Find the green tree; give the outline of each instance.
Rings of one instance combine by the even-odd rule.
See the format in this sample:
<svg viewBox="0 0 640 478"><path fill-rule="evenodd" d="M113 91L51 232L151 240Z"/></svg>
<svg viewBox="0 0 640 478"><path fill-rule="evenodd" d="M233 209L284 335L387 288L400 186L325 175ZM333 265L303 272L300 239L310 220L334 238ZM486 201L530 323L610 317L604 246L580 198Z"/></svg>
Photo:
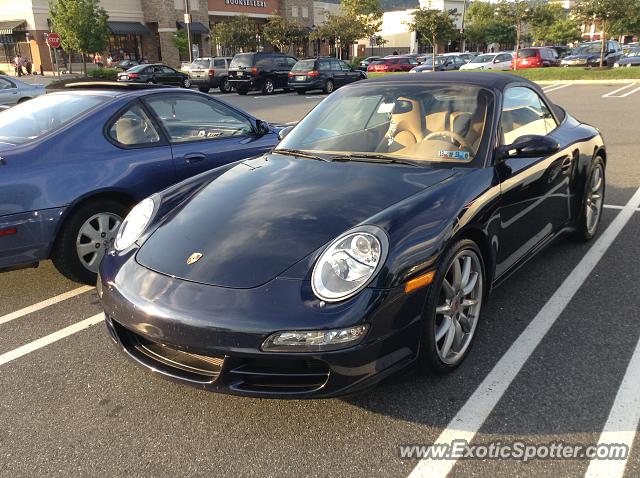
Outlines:
<svg viewBox="0 0 640 478"><path fill-rule="evenodd" d="M362 37L370 37L378 33L382 25L383 12L381 8L379 0L342 0L340 7L343 15L351 18L358 23L362 30Z"/></svg>
<svg viewBox="0 0 640 478"><path fill-rule="evenodd" d="M300 42L305 38L305 33L301 26L298 23L290 21L283 17L279 16L271 16L263 28L263 35L266 40L277 47L281 51L287 50L290 45Z"/></svg>
<svg viewBox="0 0 640 478"><path fill-rule="evenodd" d="M576 18L587 24L596 23L602 31L600 62L600 67L604 67L604 59L606 52L606 41L616 26L626 21L630 13L635 11L638 5L638 0L579 0L575 8L575 12Z"/></svg>
<svg viewBox="0 0 640 478"><path fill-rule="evenodd" d="M549 32L555 22L566 17L565 11L562 5L558 4L541 3L534 6L530 16L530 29L534 42L540 44L544 44L545 41L549 41Z"/></svg>
<svg viewBox="0 0 640 478"><path fill-rule="evenodd" d="M547 33L547 40L552 43L558 45L566 45L571 42L581 39L582 35L581 29L578 23L574 18L560 18L552 24Z"/></svg>
<svg viewBox="0 0 640 478"><path fill-rule="evenodd" d="M83 71L85 76L87 75L86 62L86 54L104 51L107 45L109 32L107 25L108 14L100 5L98 0L55 0L50 5L51 19L53 26L53 31L60 35L62 47L67 51L75 51L81 53L83 61Z"/></svg>
<svg viewBox="0 0 640 478"><path fill-rule="evenodd" d="M172 35L171 39L172 43L178 50L181 58L187 57L189 53L188 50L189 49L188 40L186 29L180 29Z"/></svg>
<svg viewBox="0 0 640 478"><path fill-rule="evenodd" d="M453 19L454 14L452 11L446 12L439 10L427 8L422 8L413 12L413 21L409 23L409 28L432 46L433 52L433 64L435 67L435 59L438 42L445 42L453 39L457 37L459 33L455 26Z"/></svg>
<svg viewBox="0 0 640 478"><path fill-rule="evenodd" d="M256 24L246 15L238 15L230 18L228 22L216 24L212 34L217 44L226 50L230 50L231 52L256 50L258 47L257 33L258 29Z"/></svg>
<svg viewBox="0 0 640 478"><path fill-rule="evenodd" d="M502 0L496 5L496 15L515 29L515 37L516 42L515 47L515 58L518 58L518 54L520 47L522 33L525 26L529 21L534 11L534 6L531 1L523 0L517 0L510 2ZM517 70L517 60L514 64Z"/></svg>
<svg viewBox="0 0 640 478"><path fill-rule="evenodd" d="M611 35L636 35L640 34L640 0L636 0L630 4L630 9L626 18L619 19L612 24L611 31Z"/></svg>
<svg viewBox="0 0 640 478"><path fill-rule="evenodd" d="M328 41L336 47L336 57L341 57L342 49L353 44L359 39L363 37L363 26L358 20L346 15L334 15L328 14L326 21L313 31L310 36L310 40L323 40Z"/></svg>

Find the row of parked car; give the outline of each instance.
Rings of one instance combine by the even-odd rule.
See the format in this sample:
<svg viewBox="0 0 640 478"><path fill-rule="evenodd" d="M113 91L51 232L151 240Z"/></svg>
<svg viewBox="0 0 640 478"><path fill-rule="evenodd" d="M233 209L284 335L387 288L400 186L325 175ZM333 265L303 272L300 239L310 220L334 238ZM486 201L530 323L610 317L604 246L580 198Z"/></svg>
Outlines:
<svg viewBox="0 0 640 478"><path fill-rule="evenodd" d="M432 55L391 55L384 57L369 57L360 62L358 70L372 72L397 72L408 71L413 72L485 69L483 70L504 70L562 66L566 67L575 66L599 66L602 43L597 41L583 43L574 49L564 46L529 47L520 49L516 59L514 52L510 51L483 54L475 53L450 53L437 55L434 62ZM640 65L640 47L636 45L629 45L626 52L617 41L611 40L606 43L606 48L604 57L605 65L611 67Z"/></svg>

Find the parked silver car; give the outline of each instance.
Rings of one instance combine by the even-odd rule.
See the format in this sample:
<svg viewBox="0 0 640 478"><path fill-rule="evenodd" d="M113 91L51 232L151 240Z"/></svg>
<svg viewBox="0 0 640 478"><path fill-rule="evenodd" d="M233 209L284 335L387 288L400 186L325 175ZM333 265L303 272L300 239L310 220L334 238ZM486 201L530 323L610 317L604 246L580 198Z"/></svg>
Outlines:
<svg viewBox="0 0 640 478"><path fill-rule="evenodd" d="M11 106L26 100L45 94L45 86L40 84L29 84L15 78L11 78L0 74L0 105L7 105Z"/></svg>
<svg viewBox="0 0 640 478"><path fill-rule="evenodd" d="M228 66L232 59L231 57L204 57L194 60L190 67L189 74L192 84L198 88L201 92L207 92L212 88L219 88L221 92L228 93L232 91L232 87L228 81Z"/></svg>

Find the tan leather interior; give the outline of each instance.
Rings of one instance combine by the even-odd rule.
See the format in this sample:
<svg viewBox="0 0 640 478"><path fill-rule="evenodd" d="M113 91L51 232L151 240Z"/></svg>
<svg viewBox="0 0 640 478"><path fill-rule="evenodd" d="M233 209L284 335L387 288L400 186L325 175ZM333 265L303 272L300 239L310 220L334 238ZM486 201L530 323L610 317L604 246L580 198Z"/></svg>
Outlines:
<svg viewBox="0 0 640 478"><path fill-rule="evenodd" d="M141 120L127 117L120 117L115 124L115 138L120 144L129 145L141 144L149 142L147 135L144 130L143 122Z"/></svg>
<svg viewBox="0 0 640 478"><path fill-rule="evenodd" d="M397 99L403 101L407 101L411 103L412 107L411 111L404 113L397 113L392 115L391 124L395 125L395 129L392 137L395 142L404 147L414 144L423 140L424 136L423 117L421 105L417 101L401 97Z"/></svg>
<svg viewBox="0 0 640 478"><path fill-rule="evenodd" d="M447 127L449 118L449 111L441 111L428 114L425 118L426 126L429 133L436 132L448 131L450 129Z"/></svg>

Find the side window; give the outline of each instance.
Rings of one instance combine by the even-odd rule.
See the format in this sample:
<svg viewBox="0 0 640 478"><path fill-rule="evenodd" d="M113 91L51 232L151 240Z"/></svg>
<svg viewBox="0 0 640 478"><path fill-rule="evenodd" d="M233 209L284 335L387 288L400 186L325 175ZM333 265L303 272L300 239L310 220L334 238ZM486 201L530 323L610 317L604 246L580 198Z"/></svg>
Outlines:
<svg viewBox="0 0 640 478"><path fill-rule="evenodd" d="M409 64L413 65L417 65L420 63L414 58L410 58L409 60Z"/></svg>
<svg viewBox="0 0 640 478"><path fill-rule="evenodd" d="M336 60L332 60L331 63L331 70L334 71L341 71L340 62Z"/></svg>
<svg viewBox="0 0 640 478"><path fill-rule="evenodd" d="M288 57L286 59L288 69L289 68L293 68L293 67L297 62L296 58Z"/></svg>
<svg viewBox="0 0 640 478"><path fill-rule="evenodd" d="M162 67L161 68L161 72L165 74L174 74L176 71L171 68L164 66Z"/></svg>
<svg viewBox="0 0 640 478"><path fill-rule="evenodd" d="M331 65L330 61L326 60L321 60L318 62L319 66L319 70L324 71L330 70L331 69Z"/></svg>
<svg viewBox="0 0 640 478"><path fill-rule="evenodd" d="M15 88L15 85L10 81L3 78L0 78L0 89L8 89Z"/></svg>
<svg viewBox="0 0 640 478"><path fill-rule="evenodd" d="M344 71L351 71L351 67L346 63L344 62L340 62L340 66L343 72Z"/></svg>
<svg viewBox="0 0 640 478"><path fill-rule="evenodd" d="M502 112L501 117L501 126L504 145L509 145L516 141L520 136L533 134L536 135L546 135L558 126L550 112L536 92L526 87L512 87L507 90L504 95Z"/></svg>
<svg viewBox="0 0 640 478"><path fill-rule="evenodd" d="M124 146L143 146L160 142L160 137L149 117L139 105L134 105L121 114L113 123L109 129L108 134L111 139Z"/></svg>
<svg viewBox="0 0 640 478"><path fill-rule="evenodd" d="M266 69L271 69L275 63L275 61L272 61L272 58L265 56L261 56L257 58L257 60L255 66L259 68Z"/></svg>
<svg viewBox="0 0 640 478"><path fill-rule="evenodd" d="M505 54L503 54L498 56L498 61L501 62L510 62L512 59L511 55Z"/></svg>
<svg viewBox="0 0 640 478"><path fill-rule="evenodd" d="M155 96L146 101L160 119L170 138L173 143L204 140L251 134L254 130L248 119L224 105L214 100L210 100L194 97L187 97L182 95L170 96Z"/></svg>
<svg viewBox="0 0 640 478"><path fill-rule="evenodd" d="M226 69L225 59L217 59L215 60L214 61L214 68L219 69Z"/></svg>
<svg viewBox="0 0 640 478"><path fill-rule="evenodd" d="M409 63L408 59L404 58L402 59L400 59L399 64L405 65L403 64L409 64Z"/></svg>
<svg viewBox="0 0 640 478"><path fill-rule="evenodd" d="M458 56L456 57L455 58L455 62L456 64L461 66L467 63L465 61L462 57Z"/></svg>

